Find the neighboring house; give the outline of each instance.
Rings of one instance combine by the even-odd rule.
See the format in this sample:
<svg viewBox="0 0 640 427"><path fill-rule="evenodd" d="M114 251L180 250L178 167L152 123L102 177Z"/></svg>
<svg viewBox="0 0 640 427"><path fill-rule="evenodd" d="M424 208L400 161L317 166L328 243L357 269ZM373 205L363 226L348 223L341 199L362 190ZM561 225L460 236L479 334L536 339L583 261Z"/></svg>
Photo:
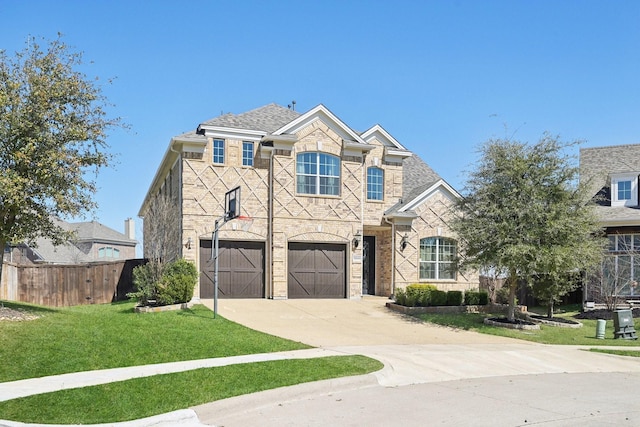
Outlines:
<svg viewBox="0 0 640 427"><path fill-rule="evenodd" d="M168 259L180 256L195 262L200 274L200 285L195 294L205 299L213 297L212 233L215 221L224 215L224 193L237 186L241 186L241 215L251 217L249 221L237 219L226 223L220 230L219 296L249 298L356 298L366 294L388 296L412 283L432 283L443 289L466 289L479 287L476 274L464 275L451 269L459 246L447 225L452 205L460 196L425 163L377 124L364 132L356 132L321 104L303 114L273 103L242 114L225 114L200 124L196 130L172 138L139 212L144 221L145 258L152 243L149 230L160 227L160 216L151 208L161 200L169 200L171 215L180 231L168 245L174 253Z"/></svg>
<svg viewBox="0 0 640 427"><path fill-rule="evenodd" d="M126 219L125 224L125 235L96 221L73 223L57 220L58 224L65 230L71 230L75 232L75 237L72 241L56 247L51 240L41 237L32 242L13 245L5 248L4 260L21 264L80 264L90 262L123 260L136 258L135 250L137 243L134 236L134 219Z"/></svg>
<svg viewBox="0 0 640 427"><path fill-rule="evenodd" d="M603 284L605 288L612 289L616 296L623 298L633 297L640 298L640 288L634 285L640 280L640 216L639 193L640 159L640 144L589 148L580 149L580 180L588 185L591 193L596 197L599 218L609 240L608 253L603 264L601 283L590 283L585 290L584 300L602 300Z"/></svg>

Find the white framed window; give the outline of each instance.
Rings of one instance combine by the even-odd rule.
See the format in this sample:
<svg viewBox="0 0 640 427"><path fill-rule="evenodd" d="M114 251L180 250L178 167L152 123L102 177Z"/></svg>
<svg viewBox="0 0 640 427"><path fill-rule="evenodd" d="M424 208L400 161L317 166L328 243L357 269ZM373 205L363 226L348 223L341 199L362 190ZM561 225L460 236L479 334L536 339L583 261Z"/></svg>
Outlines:
<svg viewBox="0 0 640 427"><path fill-rule="evenodd" d="M225 141L222 139L214 139L212 145L213 150L212 159L213 163L218 164L224 164L225 146Z"/></svg>
<svg viewBox="0 0 640 427"><path fill-rule="evenodd" d="M370 200L380 200L380 201L384 199L384 170L380 168L376 167L369 167L367 170L367 199Z"/></svg>
<svg viewBox="0 0 640 427"><path fill-rule="evenodd" d="M620 174L612 175L611 180L611 206L638 206L638 175L634 173L628 174Z"/></svg>
<svg viewBox="0 0 640 427"><path fill-rule="evenodd" d="M120 254L120 250L116 248L107 246L108 247L102 247L98 249L98 257L101 258L110 258L115 259L119 258Z"/></svg>
<svg viewBox="0 0 640 427"><path fill-rule="evenodd" d="M243 166L253 166L254 164L254 144L251 142L244 141L242 144L242 162Z"/></svg>
<svg viewBox="0 0 640 427"><path fill-rule="evenodd" d="M299 153L296 158L296 190L299 194L322 195L334 195L336 196L340 194L340 158L329 154L317 152Z"/></svg>
<svg viewBox="0 0 640 427"><path fill-rule="evenodd" d="M456 277L455 265L456 253L456 241L452 239L440 237L429 237L420 239L419 279L454 280Z"/></svg>

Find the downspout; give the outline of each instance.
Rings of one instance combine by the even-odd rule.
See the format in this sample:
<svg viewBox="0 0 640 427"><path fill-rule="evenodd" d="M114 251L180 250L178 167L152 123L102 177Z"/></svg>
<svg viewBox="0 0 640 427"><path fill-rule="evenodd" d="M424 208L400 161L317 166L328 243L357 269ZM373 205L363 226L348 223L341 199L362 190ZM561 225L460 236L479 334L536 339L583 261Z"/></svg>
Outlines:
<svg viewBox="0 0 640 427"><path fill-rule="evenodd" d="M179 242L179 252L180 258L184 258L183 247L181 243L184 241L184 219L182 215L183 214L182 203L182 159L180 151L176 151L173 147L174 141L172 141L169 147L170 151L171 151L177 154L179 163L178 173L179 173L178 199L179 215L179 225L180 229ZM171 172L173 165L169 169L169 175ZM199 263L196 267L199 272Z"/></svg>
<svg viewBox="0 0 640 427"><path fill-rule="evenodd" d="M274 151L271 150L269 159L268 200L268 213L267 236L267 242L266 246L267 256L266 265L269 270L266 275L267 279L267 298L273 298L273 266L272 262L273 256L273 197L274 191L273 187L274 175L274 168L273 164L274 158Z"/></svg>
<svg viewBox="0 0 640 427"><path fill-rule="evenodd" d="M360 226L362 237L361 247L364 248L364 215L366 199L365 189L366 183L366 167L365 165L367 153L363 153L363 158L361 166L362 171L361 172L362 175L361 180L361 207ZM362 259L360 265L361 270L360 274L361 278L359 287L361 298L364 298L363 291L364 267L364 262Z"/></svg>
<svg viewBox="0 0 640 427"><path fill-rule="evenodd" d="M396 232L395 227L395 223L389 221L387 217L383 216L384 221L392 226L392 247L391 258L392 256L391 263L391 295L393 296L395 292L395 253L396 249L395 238Z"/></svg>

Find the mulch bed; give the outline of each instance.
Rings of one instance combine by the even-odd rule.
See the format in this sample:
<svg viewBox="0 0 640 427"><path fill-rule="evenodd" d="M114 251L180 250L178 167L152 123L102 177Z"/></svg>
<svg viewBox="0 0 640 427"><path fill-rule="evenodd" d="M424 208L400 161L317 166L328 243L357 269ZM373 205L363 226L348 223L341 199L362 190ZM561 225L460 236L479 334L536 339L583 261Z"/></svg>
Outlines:
<svg viewBox="0 0 640 427"><path fill-rule="evenodd" d="M570 324L574 324L579 323L575 321L570 319L559 317L554 317L550 318L546 317L548 316L531 314L528 316L535 320L546 321L550 321L560 323Z"/></svg>
<svg viewBox="0 0 640 427"><path fill-rule="evenodd" d="M500 323L516 325L537 325L533 322L521 319L514 319L513 321L509 321L506 317L495 317L488 319L492 321Z"/></svg>
<svg viewBox="0 0 640 427"><path fill-rule="evenodd" d="M585 311L574 316L574 318L579 319L588 319L595 320L599 319L608 320L613 320L613 312L606 309L597 309L595 310L591 310ZM632 312L634 318L640 318L640 309L633 309Z"/></svg>

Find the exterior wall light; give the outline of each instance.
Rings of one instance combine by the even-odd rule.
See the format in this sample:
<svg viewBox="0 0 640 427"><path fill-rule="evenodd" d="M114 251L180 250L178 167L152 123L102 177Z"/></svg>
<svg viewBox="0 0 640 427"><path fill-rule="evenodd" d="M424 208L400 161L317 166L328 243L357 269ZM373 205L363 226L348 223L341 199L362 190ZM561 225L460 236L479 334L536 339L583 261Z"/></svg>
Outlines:
<svg viewBox="0 0 640 427"><path fill-rule="evenodd" d="M191 249L192 241L191 237L189 237L187 241L184 245L185 248L189 250Z"/></svg>
<svg viewBox="0 0 640 427"><path fill-rule="evenodd" d="M405 233L400 242L400 250L403 251L404 251L407 245L409 240L408 235L409 234Z"/></svg>
<svg viewBox="0 0 640 427"><path fill-rule="evenodd" d="M362 235L360 231L357 231L352 241L353 247L355 249L357 249L359 246L362 239Z"/></svg>

